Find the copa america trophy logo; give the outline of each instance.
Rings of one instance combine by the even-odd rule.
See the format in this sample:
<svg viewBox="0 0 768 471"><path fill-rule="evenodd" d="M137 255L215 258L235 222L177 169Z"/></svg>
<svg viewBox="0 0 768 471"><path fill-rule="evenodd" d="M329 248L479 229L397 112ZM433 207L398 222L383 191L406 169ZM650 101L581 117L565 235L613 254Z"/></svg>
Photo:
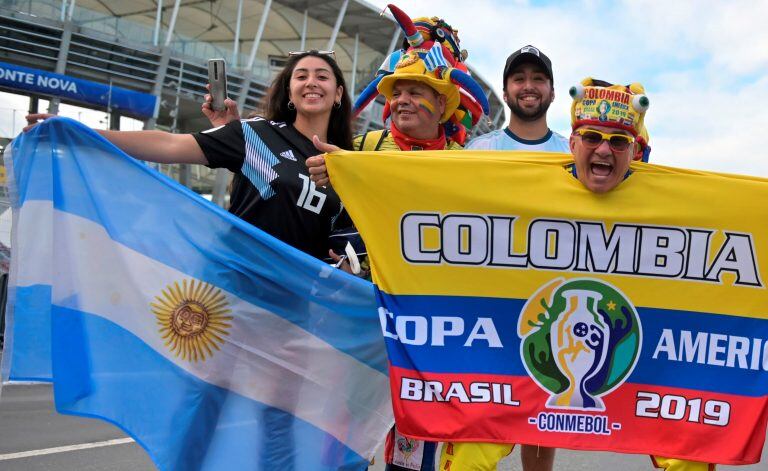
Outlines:
<svg viewBox="0 0 768 471"><path fill-rule="evenodd" d="M632 303L616 288L601 280L583 278L568 280L558 278L541 287L525 304L518 321L518 334L521 338L521 356L529 374L540 387L551 394L546 404L547 408L606 410L601 398L621 385L631 373L639 357L642 331L638 315Z"/></svg>

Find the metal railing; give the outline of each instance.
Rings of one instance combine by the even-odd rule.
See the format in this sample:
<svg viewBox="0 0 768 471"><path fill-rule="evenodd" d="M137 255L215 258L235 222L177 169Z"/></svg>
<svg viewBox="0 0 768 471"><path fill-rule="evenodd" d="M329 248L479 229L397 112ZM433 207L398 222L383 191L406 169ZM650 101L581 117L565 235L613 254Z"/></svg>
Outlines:
<svg viewBox="0 0 768 471"><path fill-rule="evenodd" d="M150 93L156 80L160 51L154 48L145 48L125 42L119 43L94 31L78 28L73 32L65 73L87 79L135 90ZM29 16L3 16L0 7L0 28L5 32L0 39L0 60L27 65L46 70L52 70L56 62L61 41L62 30L61 25L54 21L35 21ZM165 82L168 94L177 90L177 85L171 86L171 82L176 83L183 63L182 84L180 89L182 96L198 102L202 100L207 82L207 63L197 58L171 55ZM245 108L256 109L267 89L267 81L257 78L251 81ZM230 70L228 74L230 96L240 95L244 77Z"/></svg>
<svg viewBox="0 0 768 471"><path fill-rule="evenodd" d="M77 5L73 12L72 20L83 32L87 32L89 36L96 32L103 39L112 41L119 44L124 43L137 47L158 52L158 47L153 43L154 29L126 18L116 17L84 8ZM54 22L60 22L62 1L58 0L1 0L0 5L0 14L28 21L43 19ZM175 33L170 45L173 56L181 56L202 61L215 57L224 57L228 59L232 58L232 49L187 37ZM256 59L253 68L253 75L257 80L268 81L271 75L270 67L266 61ZM242 53L238 55L238 64L248 63L248 55ZM168 28L162 28L158 37L165 38Z"/></svg>

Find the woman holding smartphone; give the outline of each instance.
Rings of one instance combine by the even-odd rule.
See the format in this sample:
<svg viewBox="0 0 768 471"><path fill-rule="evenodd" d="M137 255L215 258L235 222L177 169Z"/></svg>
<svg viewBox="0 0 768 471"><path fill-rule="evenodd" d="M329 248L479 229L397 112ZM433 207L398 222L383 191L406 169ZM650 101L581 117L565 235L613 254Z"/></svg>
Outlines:
<svg viewBox="0 0 768 471"><path fill-rule="evenodd" d="M325 142L331 142L342 148L352 149L351 104L342 73L331 54L313 51L290 54L286 65L273 81L265 101L265 115L241 120L237 118L234 102L226 100L227 109L214 112L208 96L202 109L213 123L232 120L225 124L196 134L172 134L160 131L97 131L127 154L141 160L163 163L185 163L202 164L214 168L224 167L236 173L228 211L299 250L320 259L328 257L331 244L329 237L336 223L343 228L351 226L339 198L331 187L316 187L310 179L304 160L321 152L311 143L314 136ZM277 408L267 408L261 416L264 439L261 449L255 452L261 469L280 469L288 471L300 468L290 450L293 445L293 417ZM31 128L38 120L53 116L44 113L27 116ZM206 421L216 423L215 418L207 417Z"/></svg>
<svg viewBox="0 0 768 471"><path fill-rule="evenodd" d="M216 128L193 134L172 134L161 131L99 131L103 136L128 154L141 160L163 163L189 163L206 165L212 168L224 167L236 173L228 211L292 246L319 259L328 258L329 236L343 209L339 198L331 187L316 187L310 179L305 163L306 158L321 153L312 143L313 136L346 149L352 148L351 103L342 73L331 52L307 51L290 54L286 65L273 81L265 101L265 116L233 121ZM208 101L203 107L212 122L224 118L227 112L213 112ZM34 113L26 118L31 125L52 115Z"/></svg>

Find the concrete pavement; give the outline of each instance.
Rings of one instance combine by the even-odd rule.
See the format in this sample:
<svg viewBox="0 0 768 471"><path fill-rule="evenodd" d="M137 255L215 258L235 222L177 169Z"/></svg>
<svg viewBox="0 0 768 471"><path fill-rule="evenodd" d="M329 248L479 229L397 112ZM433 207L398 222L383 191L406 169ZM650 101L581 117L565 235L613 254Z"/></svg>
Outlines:
<svg viewBox="0 0 768 471"><path fill-rule="evenodd" d="M51 385L44 384L30 385L4 385L0 397L0 471L150 471L156 469L145 451L134 442L123 440L127 437L120 429L100 420L80 418L58 414L54 411ZM598 452L581 452L559 449L554 470L575 471L612 470L629 471L643 471L652 469L648 456ZM500 471L521 471L519 455L517 450L498 467ZM748 466L719 466L719 471L765 471L768 467L765 463ZM380 452L371 471L384 471L382 456ZM768 455L768 448L763 448L764 461ZM20 453L28 454L18 457Z"/></svg>

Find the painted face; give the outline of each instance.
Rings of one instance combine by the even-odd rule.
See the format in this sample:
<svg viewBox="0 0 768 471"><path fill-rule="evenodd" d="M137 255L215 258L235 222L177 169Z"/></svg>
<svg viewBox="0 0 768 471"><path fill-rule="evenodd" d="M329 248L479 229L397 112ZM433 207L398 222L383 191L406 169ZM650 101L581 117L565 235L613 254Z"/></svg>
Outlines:
<svg viewBox="0 0 768 471"><path fill-rule="evenodd" d="M338 86L333 72L330 65L323 59L311 56L307 56L298 61L291 76L289 88L289 98L296 107L297 113L307 115L329 113L336 102L340 102L344 87Z"/></svg>
<svg viewBox="0 0 768 471"><path fill-rule="evenodd" d="M570 149L574 158L578 178L583 185L593 192L598 193L604 193L613 189L623 181L636 149L636 143L630 144L625 150L619 151L613 150L607 140L602 140L596 147L586 144L583 137L574 132L570 138ZM629 132L610 127L589 125L578 128L599 131L608 134L620 134L631 136Z"/></svg>
<svg viewBox="0 0 768 471"><path fill-rule="evenodd" d="M418 139L428 139L437 137L440 118L445 110L446 96L437 94L434 89L421 82L412 80L399 80L394 84L390 104L392 119L397 128L406 135Z"/></svg>
<svg viewBox="0 0 768 471"><path fill-rule="evenodd" d="M503 98L515 116L524 121L536 121L545 115L554 98L554 93L550 79L540 66L530 63L523 63L518 66L507 76Z"/></svg>

